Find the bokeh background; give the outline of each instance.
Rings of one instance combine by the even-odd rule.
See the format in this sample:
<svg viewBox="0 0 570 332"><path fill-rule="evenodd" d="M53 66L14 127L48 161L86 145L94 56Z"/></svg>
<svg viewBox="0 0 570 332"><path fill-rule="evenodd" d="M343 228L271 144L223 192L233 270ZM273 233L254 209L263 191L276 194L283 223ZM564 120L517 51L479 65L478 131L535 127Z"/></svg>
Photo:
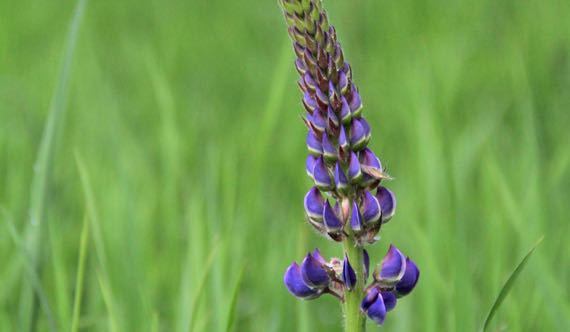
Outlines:
<svg viewBox="0 0 570 332"><path fill-rule="evenodd" d="M304 171L305 134L291 48L277 0L141 1L88 1L78 26L73 55L65 52L77 1L2 0L0 8L0 331L25 331L32 325L39 330L132 331L341 331L341 310L332 296L304 303L290 296L281 282L285 267L318 245L327 256L341 256L341 249L316 235L304 221L302 199L311 184ZM545 236L494 319L491 331L570 331L570 2L565 0L525 1L329 0L324 2L353 69L373 131L372 146L395 179L388 185L398 195L398 214L383 230L381 243L369 249L373 260L379 261L392 242L419 263L422 273L416 292L399 303L385 323L385 331L474 331L480 329L492 303L510 274L538 238ZM48 124L53 131L50 145L42 135ZM42 142L50 147L46 156L38 156ZM29 226L40 215L40 226ZM40 294L34 305L32 294Z"/></svg>

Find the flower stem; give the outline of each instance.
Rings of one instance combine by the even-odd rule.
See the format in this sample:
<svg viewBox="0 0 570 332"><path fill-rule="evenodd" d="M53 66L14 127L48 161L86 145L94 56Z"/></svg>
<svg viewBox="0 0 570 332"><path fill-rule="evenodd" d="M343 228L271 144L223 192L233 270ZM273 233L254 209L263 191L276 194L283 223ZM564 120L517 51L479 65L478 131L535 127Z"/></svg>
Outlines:
<svg viewBox="0 0 570 332"><path fill-rule="evenodd" d="M353 234L349 234L343 243L345 252L348 256L349 261L355 272L357 277L357 282L353 290L345 292L345 301L343 305L345 322L345 332L364 332L366 328L365 325L365 319L360 310L360 303L363 297L364 282L363 253L363 249L356 244Z"/></svg>

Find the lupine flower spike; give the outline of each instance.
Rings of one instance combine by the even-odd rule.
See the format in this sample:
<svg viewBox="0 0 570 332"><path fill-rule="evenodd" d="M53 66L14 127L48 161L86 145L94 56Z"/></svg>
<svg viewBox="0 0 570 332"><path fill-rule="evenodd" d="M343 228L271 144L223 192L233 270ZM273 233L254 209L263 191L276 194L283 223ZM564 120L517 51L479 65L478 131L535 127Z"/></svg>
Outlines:
<svg viewBox="0 0 570 332"><path fill-rule="evenodd" d="M298 83L302 93L301 102L305 111L303 119L307 129L306 143L308 152L305 166L307 174L314 184L304 197L304 207L307 221L318 233L330 240L343 243L343 259L333 258L325 261L318 249L308 253L299 266L295 261L287 269L284 276L285 287L296 297L307 300L317 298L325 294L331 294L343 302L346 331L364 331L365 316L378 324L383 324L387 314L395 308L398 300L411 292L418 282L420 272L416 264L392 244L381 262L372 273L372 279L367 286L370 270L370 257L363 247L378 242L380 229L394 216L396 208L395 194L381 183L390 179L377 155L370 149L369 144L372 135L370 125L363 116L363 102L354 81L352 68L345 58L343 50L320 0L280 0L296 56L295 65L300 77Z"/></svg>

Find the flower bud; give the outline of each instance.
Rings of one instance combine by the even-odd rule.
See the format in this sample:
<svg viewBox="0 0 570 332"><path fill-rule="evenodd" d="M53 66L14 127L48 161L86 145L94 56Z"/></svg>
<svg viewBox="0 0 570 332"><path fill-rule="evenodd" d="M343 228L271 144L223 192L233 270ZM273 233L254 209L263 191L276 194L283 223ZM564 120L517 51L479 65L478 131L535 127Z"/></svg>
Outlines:
<svg viewBox="0 0 570 332"><path fill-rule="evenodd" d="M370 134L369 129L365 126L362 118L353 118L352 121L350 131L350 142L353 150L357 151L365 147Z"/></svg>
<svg viewBox="0 0 570 332"><path fill-rule="evenodd" d="M316 129L316 130L323 133L326 127L326 121L324 117L319 110L314 110L316 111L312 113L314 114L309 114L308 113L307 118L311 123L311 127Z"/></svg>
<svg viewBox="0 0 570 332"><path fill-rule="evenodd" d="M340 116L341 122L346 125L347 124L349 124L352 117L351 113L350 112L350 108L347 101L345 97L342 97L341 103Z"/></svg>
<svg viewBox="0 0 570 332"><path fill-rule="evenodd" d="M361 114L363 106L362 103L361 98L358 92L354 86L353 84L351 94L351 100L350 98L349 104L351 111L353 117L359 117Z"/></svg>
<svg viewBox="0 0 570 332"><path fill-rule="evenodd" d="M369 185L374 181L383 179L384 175L381 163L378 157L368 148L365 148L359 152L359 161L360 161L363 173L363 177L362 186L365 187Z"/></svg>
<svg viewBox="0 0 570 332"><path fill-rule="evenodd" d="M312 98L309 92L305 92L303 100L303 103L305 108L309 114L314 114L312 113L316 110L317 106L316 100Z"/></svg>
<svg viewBox="0 0 570 332"><path fill-rule="evenodd" d="M363 269L364 273L365 281L366 282L369 276L369 271L370 259L367 250L363 249Z"/></svg>
<svg viewBox="0 0 570 332"><path fill-rule="evenodd" d="M394 193L385 187L379 186L376 195L377 200L379 201L382 212L382 218L381 216L382 223L386 223L392 218L395 213L396 209L396 199Z"/></svg>
<svg viewBox="0 0 570 332"><path fill-rule="evenodd" d="M348 78L344 70L341 70L339 73L339 79L338 86L340 91L342 95L346 95L349 85ZM344 103L345 102L346 102L348 107L348 104L345 99Z"/></svg>
<svg viewBox="0 0 570 332"><path fill-rule="evenodd" d="M318 86L316 89L316 100L320 108L324 109L325 111L328 107L328 97Z"/></svg>
<svg viewBox="0 0 570 332"><path fill-rule="evenodd" d="M325 159L329 161L333 161L337 160L338 156L337 150L338 152L338 150L327 133L324 133L322 137L322 141L323 155Z"/></svg>
<svg viewBox="0 0 570 332"><path fill-rule="evenodd" d="M355 153L351 152L350 156L348 172L348 177L351 183L357 183L361 180L362 176L361 167L357 157Z"/></svg>
<svg viewBox="0 0 570 332"><path fill-rule="evenodd" d="M313 176L316 184L320 189L325 190L329 190L332 186L332 182L327 168L324 161L323 157L321 157L316 160L315 165L313 172Z"/></svg>
<svg viewBox="0 0 570 332"><path fill-rule="evenodd" d="M350 264L347 254L345 256L343 264L343 281L345 286L347 290L352 291L357 282L357 278L355 272Z"/></svg>
<svg viewBox="0 0 570 332"><path fill-rule="evenodd" d="M319 158L315 156L310 154L309 154L306 159L306 171L308 176L312 178L313 178L313 171L315 166L316 160Z"/></svg>
<svg viewBox="0 0 570 332"><path fill-rule="evenodd" d="M297 70L299 74L299 75L303 76L307 72L307 68L305 64L301 59L297 58L295 62L295 65Z"/></svg>
<svg viewBox="0 0 570 332"><path fill-rule="evenodd" d="M305 196L304 203L305 211L307 216L315 220L319 221L323 219L323 212L325 201L320 191L316 187L312 187L309 191Z"/></svg>
<svg viewBox="0 0 570 332"><path fill-rule="evenodd" d="M335 185L337 190L343 193L346 193L349 185L349 182L344 172L340 163L341 162L337 162L335 168Z"/></svg>
<svg viewBox="0 0 570 332"><path fill-rule="evenodd" d="M323 214L324 223L326 228L329 233L337 233L341 231L342 231L343 225L342 221L341 220L331 206L327 200L324 205Z"/></svg>
<svg viewBox="0 0 570 332"><path fill-rule="evenodd" d="M346 138L346 131L344 128L344 126L340 126L340 131L338 137L338 144L342 150L343 149L344 151L348 151L349 146L348 141Z"/></svg>
<svg viewBox="0 0 570 332"><path fill-rule="evenodd" d="M306 142L309 153L313 154L314 155L319 155L323 153L323 147L321 141L313 131L314 130L309 130L307 134L307 137Z"/></svg>
<svg viewBox="0 0 570 332"><path fill-rule="evenodd" d="M303 77L304 83L307 88L307 90L313 93L315 93L316 89L316 84L311 75L308 71Z"/></svg>
<svg viewBox="0 0 570 332"><path fill-rule="evenodd" d="M350 224L353 231L357 233L361 232L363 230L363 226L362 219L357 205L354 201L353 203L351 217L351 222Z"/></svg>
<svg viewBox="0 0 570 332"><path fill-rule="evenodd" d="M365 191L363 195L360 207L363 220L364 224L368 225L376 223L381 217L381 210L380 205L377 199L369 191Z"/></svg>

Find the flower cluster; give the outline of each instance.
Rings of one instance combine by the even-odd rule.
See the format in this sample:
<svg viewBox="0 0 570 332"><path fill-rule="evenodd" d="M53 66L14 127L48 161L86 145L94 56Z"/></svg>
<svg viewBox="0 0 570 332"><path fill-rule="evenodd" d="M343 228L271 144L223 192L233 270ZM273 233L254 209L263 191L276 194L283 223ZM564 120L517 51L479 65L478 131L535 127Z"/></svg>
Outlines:
<svg viewBox="0 0 570 332"><path fill-rule="evenodd" d="M345 61L342 49L337 39L334 27L329 25L327 16L317 0L282 0L289 28L289 33L294 42L294 49L297 56L296 67L300 75L298 84L303 93L303 104L306 111L304 120L308 130L306 142L309 153L306 162L307 173L313 180L315 185L305 197L305 207L309 222L322 234L336 241L342 242L346 235L343 231L345 224L350 223L351 230L355 233L360 243L373 243L382 224L389 221L395 210L395 199L393 193L379 184L382 180L388 178L378 157L367 146L371 136L370 126L362 115L362 100L352 78L352 71L349 63ZM326 193L334 200L332 204L322 196L322 192Z"/></svg>
<svg viewBox="0 0 570 332"><path fill-rule="evenodd" d="M319 0L280 0L296 56L295 66L300 76L298 84L303 94L302 103L305 110L304 123L308 129L306 142L309 153L306 162L306 172L315 184L304 197L304 207L309 224L325 237L334 241L349 243L362 251L363 268L356 271L366 272L366 278L359 277L351 265L346 254L342 261L335 258L328 262L323 259L318 250L308 254L300 266L294 262L285 273L285 283L291 293L303 299L313 299L327 292L344 300L346 291L352 291L359 281L368 279L368 255L361 247L378 241L380 228L391 219L396 210L396 200L393 192L381 185L382 181L390 178L385 171L380 160L368 146L372 130L362 114L363 106L361 98L353 79L351 66L346 61L334 27L329 24L328 17ZM361 310L376 322L382 322L387 308L392 308L396 298L403 294L397 290L406 280L407 273L415 275L414 286L419 273L414 263L403 258L399 266L401 274L393 275L389 272L393 265L390 260L403 257L395 247L391 247L386 259L371 285L366 290ZM381 303L384 308L384 315L379 315Z"/></svg>
<svg viewBox="0 0 570 332"><path fill-rule="evenodd" d="M342 261L337 258L333 258L327 262L321 255L317 248L312 253L308 253L300 266L294 261L288 268L284 277L284 283L291 294L302 299L315 299L324 294L330 294L344 301L345 291L352 291L357 280L354 270L346 255ZM383 323L387 313L396 307L397 299L409 294L415 286L419 278L420 272L416 265L409 257L405 257L395 246L390 246L388 252L374 271L372 281L368 286L360 307L362 312L366 314L370 319L379 324ZM362 262L365 283L369 277L369 268L370 262L368 253L365 249Z"/></svg>

